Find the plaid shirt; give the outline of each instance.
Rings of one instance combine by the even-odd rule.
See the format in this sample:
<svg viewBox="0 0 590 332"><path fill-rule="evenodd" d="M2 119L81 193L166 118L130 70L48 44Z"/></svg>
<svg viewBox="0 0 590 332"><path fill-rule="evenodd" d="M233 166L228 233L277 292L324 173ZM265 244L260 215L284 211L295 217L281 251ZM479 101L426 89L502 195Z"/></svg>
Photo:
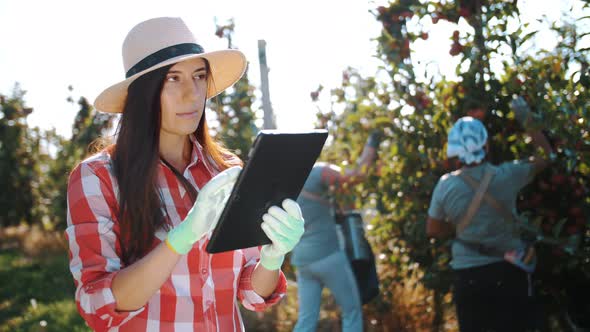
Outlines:
<svg viewBox="0 0 590 332"><path fill-rule="evenodd" d="M183 255L166 281L141 309L131 312L117 311L111 284L114 277L122 267L121 250L118 242L119 228L117 215L118 207L118 188L113 174L110 155L105 151L83 161L71 173L68 185L67 237L69 242L70 269L76 285L75 298L79 312L93 330L101 331L243 331L244 327L236 299L240 300L243 306L250 310L260 311L279 301L286 294L286 280L282 272L277 287L272 295L265 300L253 291L251 276L260 256L260 247L251 248L216 254L208 254L205 249L209 235L198 241L187 255ZM157 181L163 202L162 211L173 225L180 224L192 206L189 195L170 169L160 162ZM184 173L185 178L198 189L202 187L218 172L212 160L203 158L202 148L191 135L193 148L191 161ZM158 243L166 239L167 232L161 228L155 235Z"/></svg>

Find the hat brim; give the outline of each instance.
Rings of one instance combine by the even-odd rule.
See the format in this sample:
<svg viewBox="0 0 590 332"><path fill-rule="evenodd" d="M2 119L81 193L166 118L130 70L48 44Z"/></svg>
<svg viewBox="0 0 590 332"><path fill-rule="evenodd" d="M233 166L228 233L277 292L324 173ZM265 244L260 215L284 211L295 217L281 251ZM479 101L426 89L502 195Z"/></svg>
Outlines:
<svg viewBox="0 0 590 332"><path fill-rule="evenodd" d="M212 76L212 80L208 87L207 98L211 98L219 94L237 82L243 75L247 66L247 62L244 55L241 51L228 49L197 54L188 54L175 57L162 62L136 74L124 80L107 88L95 99L94 106L98 111L108 113L122 113L125 105L128 87L135 80L141 76L156 69L172 64L195 58L204 58L209 62L210 72Z"/></svg>

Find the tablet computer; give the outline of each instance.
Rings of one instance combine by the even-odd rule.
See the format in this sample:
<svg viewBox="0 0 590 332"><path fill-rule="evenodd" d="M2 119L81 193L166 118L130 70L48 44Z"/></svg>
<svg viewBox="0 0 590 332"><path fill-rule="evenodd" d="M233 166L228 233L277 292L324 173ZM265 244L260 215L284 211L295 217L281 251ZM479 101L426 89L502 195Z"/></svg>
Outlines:
<svg viewBox="0 0 590 332"><path fill-rule="evenodd" d="M264 130L259 133L254 142L247 161L237 180L206 248L208 253L215 253L257 246L272 243L260 227L262 217L272 205L280 206L283 200L287 198L296 200L314 164L319 156L328 135L327 130L315 130L306 132L288 133L272 130Z"/></svg>

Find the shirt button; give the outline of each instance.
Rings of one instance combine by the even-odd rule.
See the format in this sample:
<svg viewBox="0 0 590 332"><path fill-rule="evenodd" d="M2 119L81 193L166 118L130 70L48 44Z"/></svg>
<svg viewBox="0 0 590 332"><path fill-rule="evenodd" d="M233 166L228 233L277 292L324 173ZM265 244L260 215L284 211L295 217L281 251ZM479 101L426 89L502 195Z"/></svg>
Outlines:
<svg viewBox="0 0 590 332"><path fill-rule="evenodd" d="M207 273L207 269L202 269L202 271L201 271L203 275Z"/></svg>

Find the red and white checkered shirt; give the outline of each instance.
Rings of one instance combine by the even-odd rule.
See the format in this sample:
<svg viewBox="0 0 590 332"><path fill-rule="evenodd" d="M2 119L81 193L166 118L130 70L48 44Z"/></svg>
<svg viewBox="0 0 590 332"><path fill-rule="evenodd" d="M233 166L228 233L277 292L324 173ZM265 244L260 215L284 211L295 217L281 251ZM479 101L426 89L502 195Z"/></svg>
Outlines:
<svg viewBox="0 0 590 332"><path fill-rule="evenodd" d="M236 299L240 300L244 307L251 310L260 311L277 302L286 295L286 279L281 271L278 286L272 295L265 300L254 291L251 282L251 275L260 257L260 247L251 248L216 254L208 254L205 249L209 236L203 237L187 255L183 255L171 274L161 287L141 309L131 312L117 312L111 284L114 277L123 267L120 258L118 210L118 188L113 174L110 154L102 152L83 161L71 173L68 185L67 237L69 242L70 268L76 287L75 296L78 310L91 328L98 331L243 331L244 327ZM158 169L158 184L163 202L162 211L173 225L180 224L192 206L189 195L170 169L160 162ZM192 159L183 175L198 191L218 172L211 158L203 158L201 147L191 135L193 144ZM164 240L167 234L165 230L161 229L155 233L158 243Z"/></svg>

